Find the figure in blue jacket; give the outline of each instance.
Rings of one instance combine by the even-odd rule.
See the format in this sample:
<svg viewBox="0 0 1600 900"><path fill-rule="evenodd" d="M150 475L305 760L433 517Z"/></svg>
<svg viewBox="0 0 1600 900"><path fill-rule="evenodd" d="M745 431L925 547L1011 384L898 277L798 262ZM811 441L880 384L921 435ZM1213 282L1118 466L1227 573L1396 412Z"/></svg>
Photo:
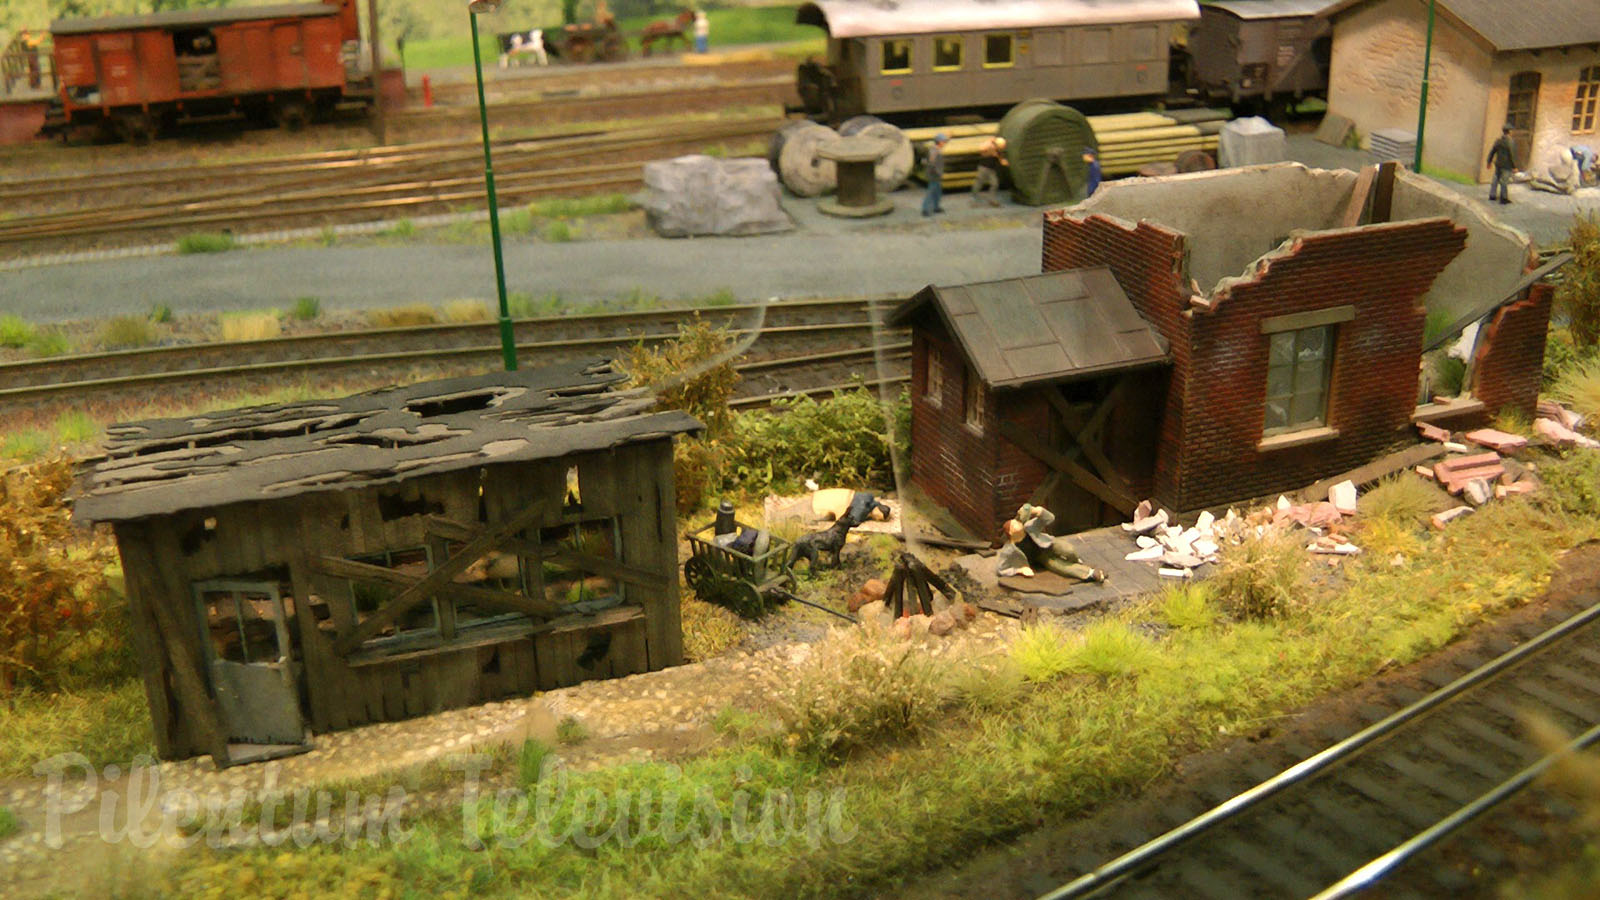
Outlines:
<svg viewBox="0 0 1600 900"><path fill-rule="evenodd" d="M1085 199L1093 195L1102 181L1102 172L1094 149L1086 147L1083 151L1082 158L1087 167L1087 174Z"/></svg>

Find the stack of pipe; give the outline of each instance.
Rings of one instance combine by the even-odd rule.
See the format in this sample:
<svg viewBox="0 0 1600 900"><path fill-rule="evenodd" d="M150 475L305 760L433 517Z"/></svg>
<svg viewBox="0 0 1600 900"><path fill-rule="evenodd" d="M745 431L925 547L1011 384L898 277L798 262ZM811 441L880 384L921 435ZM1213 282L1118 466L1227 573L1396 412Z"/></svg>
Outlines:
<svg viewBox="0 0 1600 900"><path fill-rule="evenodd" d="M1172 162L1189 150L1205 151L1215 157L1221 128L1230 115L1227 109L1196 109L1129 113L1086 117L1097 138L1102 174L1107 177L1137 173L1142 167L1155 163ZM945 147L946 165L945 188L956 189L970 186L974 180L979 150L998 131L998 123L975 124L905 129L905 135L920 148L930 142L935 134L942 131L952 138ZM924 181L919 164L918 177Z"/></svg>

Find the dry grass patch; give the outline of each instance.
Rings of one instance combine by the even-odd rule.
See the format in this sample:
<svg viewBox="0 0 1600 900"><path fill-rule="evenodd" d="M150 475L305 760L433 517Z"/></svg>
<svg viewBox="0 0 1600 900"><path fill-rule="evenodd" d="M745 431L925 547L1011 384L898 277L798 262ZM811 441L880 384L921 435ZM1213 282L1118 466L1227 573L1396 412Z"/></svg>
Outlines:
<svg viewBox="0 0 1600 900"><path fill-rule="evenodd" d="M444 320L451 323L465 323L489 321L494 317L489 305L486 301L475 299L458 299L449 301L443 305L442 312Z"/></svg>
<svg viewBox="0 0 1600 900"><path fill-rule="evenodd" d="M681 600L682 627L685 657L690 661L703 661L719 655L738 643L742 636L741 619L730 610L686 596Z"/></svg>
<svg viewBox="0 0 1600 900"><path fill-rule="evenodd" d="M1600 358L1594 358L1586 362L1568 367L1558 377L1550 392L1552 397L1587 417L1591 423L1600 421Z"/></svg>
<svg viewBox="0 0 1600 900"><path fill-rule="evenodd" d="M250 312L226 313L220 317L220 326L223 340L227 342L265 340L281 336L282 330L280 318L276 311L254 311Z"/></svg>
<svg viewBox="0 0 1600 900"><path fill-rule="evenodd" d="M438 312L426 304L414 304L410 305L370 310L367 315L370 323L375 327L404 327L436 324L439 320Z"/></svg>

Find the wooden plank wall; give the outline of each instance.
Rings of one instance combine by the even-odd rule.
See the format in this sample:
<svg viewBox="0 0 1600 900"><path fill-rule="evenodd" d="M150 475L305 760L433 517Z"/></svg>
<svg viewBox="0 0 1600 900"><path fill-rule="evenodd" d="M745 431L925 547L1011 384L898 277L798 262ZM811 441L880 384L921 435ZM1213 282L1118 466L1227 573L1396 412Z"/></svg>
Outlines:
<svg viewBox="0 0 1600 900"><path fill-rule="evenodd" d="M173 759L211 751L217 739L206 728L218 715L209 695L186 695L174 671L186 654L204 683L204 632L190 589L193 582L222 577L280 581L287 597L325 599L334 629L319 627L308 603L296 603L292 634L309 724L317 733L405 718L601 677L663 668L683 661L677 588L675 519L670 440L662 440L546 461L508 464L425 477L398 484L179 513L163 518L118 524L116 530L129 586L133 633L161 756ZM345 661L334 651L334 639L355 626L348 580L319 573L313 562L321 555L352 557L428 545L426 519L430 514L473 525L500 522L542 497L550 509L540 527L603 517L619 520L621 562L660 574L666 587L624 586L628 610L615 610L575 627L483 645L445 647L388 660ZM568 514L562 508L570 465L578 467L583 503L582 513ZM183 636L184 647L175 647L155 616L157 603L172 614L172 633Z"/></svg>

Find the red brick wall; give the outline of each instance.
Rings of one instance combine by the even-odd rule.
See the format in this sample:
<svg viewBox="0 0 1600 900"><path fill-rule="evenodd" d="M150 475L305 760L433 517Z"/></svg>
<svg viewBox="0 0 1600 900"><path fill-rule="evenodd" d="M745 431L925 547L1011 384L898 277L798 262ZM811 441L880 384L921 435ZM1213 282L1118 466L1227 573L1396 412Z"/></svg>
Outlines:
<svg viewBox="0 0 1600 900"><path fill-rule="evenodd" d="M990 538L998 527L996 499L998 490L1013 490L1014 482L1024 474L1013 460L1007 460L1008 469L1002 470L998 448L995 397L991 391L985 395L985 422L981 434L964 423L965 358L936 315L926 307L913 324L912 449L912 480L978 538ZM939 404L934 404L925 396L931 350L936 350L943 377Z"/></svg>
<svg viewBox="0 0 1600 900"><path fill-rule="evenodd" d="M1533 286L1522 300L1509 304L1496 313L1479 337L1472 396L1484 402L1488 415L1507 408L1531 414L1536 403L1541 379L1553 290L1549 284L1540 283Z"/></svg>
<svg viewBox="0 0 1600 900"><path fill-rule="evenodd" d="M1464 246L1466 232L1442 218L1389 224L1303 237L1248 277L1217 292L1210 310L1193 309L1183 266L1185 236L1146 222L1129 228L1101 215L1076 219L1059 210L1045 215L1043 263L1046 270L1107 264L1139 312L1170 342L1173 370L1161 423L1153 490L1160 502L1179 509L1194 509L1291 489L1366 461L1406 434L1414 406L1423 316L1420 299L1437 274ZM1258 452L1264 421L1267 339L1259 332L1261 318L1347 305L1358 308L1355 320L1337 325L1327 420L1340 437L1305 447Z"/></svg>
<svg viewBox="0 0 1600 900"><path fill-rule="evenodd" d="M979 536L998 539L1000 526L1015 514L1016 510L1029 499L1051 471L1049 467L998 434L998 421L1003 420L1014 424L1045 442L1050 434L1051 408L1039 389L1029 390L1013 390L991 395L998 405L994 407L995 416L985 423L985 432L995 446L997 455L994 500L987 531Z"/></svg>

